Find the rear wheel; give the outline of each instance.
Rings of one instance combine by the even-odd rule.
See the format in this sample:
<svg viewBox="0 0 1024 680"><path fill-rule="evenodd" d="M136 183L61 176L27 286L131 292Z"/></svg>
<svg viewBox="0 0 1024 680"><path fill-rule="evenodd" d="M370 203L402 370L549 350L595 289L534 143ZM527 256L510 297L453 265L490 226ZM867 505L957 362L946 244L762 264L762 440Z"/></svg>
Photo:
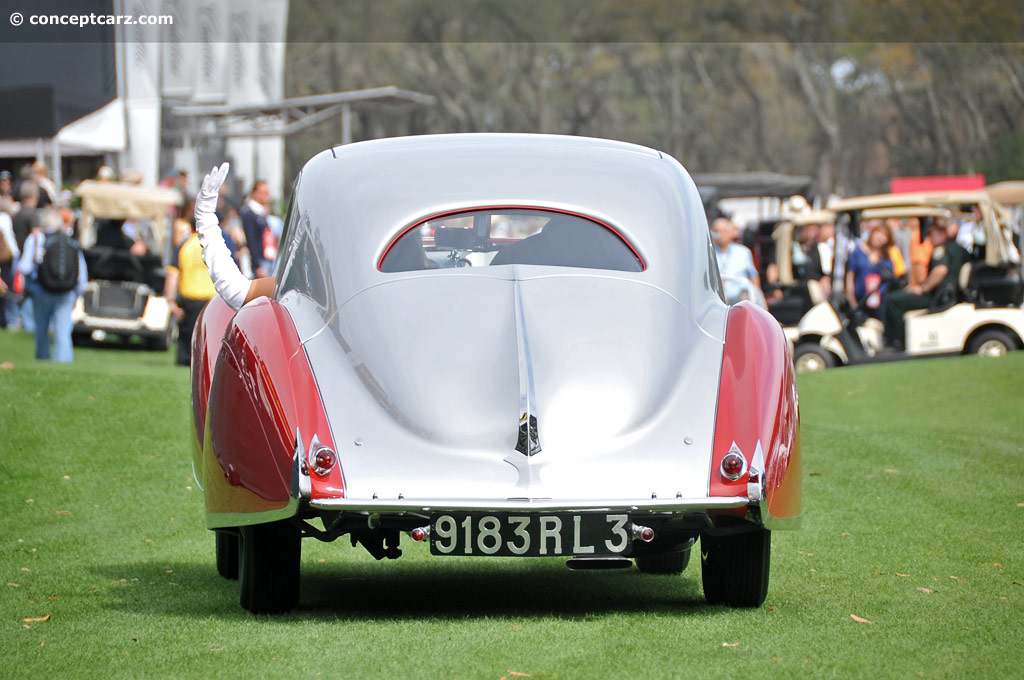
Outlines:
<svg viewBox="0 0 1024 680"><path fill-rule="evenodd" d="M972 340L968 351L972 354L976 354L980 356L999 357L1005 356L1008 352L1014 349L1016 345L1008 333L998 330L988 330L979 334Z"/></svg>
<svg viewBox="0 0 1024 680"><path fill-rule="evenodd" d="M702 563L702 581L706 599L709 604L725 604L735 607L759 607L766 597L769 578L770 550L770 530L760 529L752 532L716 537L702 535L700 540Z"/></svg>
<svg viewBox="0 0 1024 680"><path fill-rule="evenodd" d="M239 579L240 538L238 533L226 531L215 531L216 549L216 565L218 573L226 579L235 580Z"/></svg>
<svg viewBox="0 0 1024 680"><path fill-rule="evenodd" d="M811 343L805 343L797 346L794 357L794 365L796 372L816 372L823 371L835 365L835 359L833 354L819 345Z"/></svg>
<svg viewBox="0 0 1024 680"><path fill-rule="evenodd" d="M253 613L277 613L289 611L297 605L299 596L299 582L301 547L301 530L287 522L275 522L241 528L240 601L242 607Z"/></svg>
<svg viewBox="0 0 1024 680"><path fill-rule="evenodd" d="M662 574L677 575L682 573L688 564L691 554L690 549L680 551L635 557L635 562L638 569L642 572L652 574Z"/></svg>

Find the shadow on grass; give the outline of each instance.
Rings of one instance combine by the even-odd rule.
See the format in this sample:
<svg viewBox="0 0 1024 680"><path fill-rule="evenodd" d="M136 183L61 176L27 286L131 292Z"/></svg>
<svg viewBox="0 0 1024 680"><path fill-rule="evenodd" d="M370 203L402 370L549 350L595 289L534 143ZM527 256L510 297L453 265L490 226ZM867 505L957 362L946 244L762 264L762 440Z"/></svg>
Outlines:
<svg viewBox="0 0 1024 680"><path fill-rule="evenodd" d="M407 620L447 618L532 617L578 618L589 615L651 613L684 614L691 611L706 614L718 608L708 608L701 593L699 564L691 564L682 576L656 576L639 573L634 567L626 570L572 572L559 560L440 559L407 563L302 564L300 606L281 620ZM211 562L207 564L176 562L117 564L94 567L95 571L113 584L104 596L110 609L158 615L213 616L234 619L251 617L238 604L238 583L220 578Z"/></svg>

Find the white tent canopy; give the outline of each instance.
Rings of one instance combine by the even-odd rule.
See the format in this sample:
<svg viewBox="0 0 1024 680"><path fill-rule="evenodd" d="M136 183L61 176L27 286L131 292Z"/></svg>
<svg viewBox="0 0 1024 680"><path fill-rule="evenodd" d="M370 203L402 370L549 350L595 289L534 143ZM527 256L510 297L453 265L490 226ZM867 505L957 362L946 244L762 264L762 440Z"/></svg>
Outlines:
<svg viewBox="0 0 1024 680"><path fill-rule="evenodd" d="M98 155L108 152L119 152L124 150L126 141L124 118L124 105L122 99L116 98L105 106L61 128L53 138L46 140L32 138L0 140L0 157L32 157L41 155L46 146L52 147L55 142L61 156L71 156Z"/></svg>

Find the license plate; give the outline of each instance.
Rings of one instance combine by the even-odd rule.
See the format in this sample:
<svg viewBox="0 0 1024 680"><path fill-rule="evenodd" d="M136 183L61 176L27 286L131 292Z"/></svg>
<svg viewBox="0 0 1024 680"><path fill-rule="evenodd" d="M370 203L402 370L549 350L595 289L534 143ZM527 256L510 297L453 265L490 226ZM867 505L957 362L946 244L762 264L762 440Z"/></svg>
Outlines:
<svg viewBox="0 0 1024 680"><path fill-rule="evenodd" d="M430 528L430 550L433 555L552 556L575 556L616 555L625 553L631 544L631 524L626 513L558 513L542 514L448 513L432 516Z"/></svg>

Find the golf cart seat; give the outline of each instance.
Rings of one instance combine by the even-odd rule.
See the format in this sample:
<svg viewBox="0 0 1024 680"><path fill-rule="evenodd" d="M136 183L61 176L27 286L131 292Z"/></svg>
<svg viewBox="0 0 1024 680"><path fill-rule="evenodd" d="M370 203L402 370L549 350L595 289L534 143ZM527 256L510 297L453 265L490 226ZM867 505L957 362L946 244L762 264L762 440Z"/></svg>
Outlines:
<svg viewBox="0 0 1024 680"><path fill-rule="evenodd" d="M137 256L124 249L105 246L97 246L84 251L85 260L90 279L123 282L131 282L145 284L157 291L162 291L164 275L160 258L152 254Z"/></svg>
<svg viewBox="0 0 1024 680"><path fill-rule="evenodd" d="M1024 284L1021 280L1019 270L1012 265L993 267L980 262L966 262L960 270L959 283L964 299L980 307L1009 307L1021 304Z"/></svg>

